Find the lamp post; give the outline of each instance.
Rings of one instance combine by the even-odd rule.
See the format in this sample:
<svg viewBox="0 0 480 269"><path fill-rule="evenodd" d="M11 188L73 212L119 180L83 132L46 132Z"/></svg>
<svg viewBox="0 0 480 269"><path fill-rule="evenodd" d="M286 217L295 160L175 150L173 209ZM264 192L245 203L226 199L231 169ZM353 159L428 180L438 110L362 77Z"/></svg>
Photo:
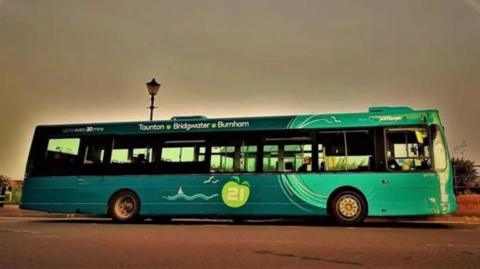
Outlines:
<svg viewBox="0 0 480 269"><path fill-rule="evenodd" d="M151 97L151 99L150 97L151 103L148 109L150 109L150 121L154 120L153 119L153 112L156 107L154 105L154 98L158 91L161 85L162 84L157 83L157 82L154 77L151 81L146 83L146 85L148 92Z"/></svg>

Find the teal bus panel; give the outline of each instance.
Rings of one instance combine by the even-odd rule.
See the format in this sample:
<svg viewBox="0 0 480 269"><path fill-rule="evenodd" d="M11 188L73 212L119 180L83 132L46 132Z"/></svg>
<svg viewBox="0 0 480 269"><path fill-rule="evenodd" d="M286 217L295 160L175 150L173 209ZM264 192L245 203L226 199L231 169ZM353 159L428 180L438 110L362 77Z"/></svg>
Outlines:
<svg viewBox="0 0 480 269"><path fill-rule="evenodd" d="M318 174L279 174L197 175L102 176L81 176L81 181L71 177L58 177L38 178L26 181L22 208L54 212L73 212L97 214L107 214L108 199L117 191L123 189L133 190L140 198L142 215L188 216L193 215L226 216L310 216L327 214L327 202L332 193L340 188L352 188L360 191L365 197L368 203L368 216L404 216L449 214L456 210L455 198L436 173L370 173L354 174L350 173ZM227 199L229 195L238 202L239 207L231 207ZM221 191L226 184L230 184L230 194ZM243 197L239 196L243 189ZM386 185L385 180L390 181Z"/></svg>

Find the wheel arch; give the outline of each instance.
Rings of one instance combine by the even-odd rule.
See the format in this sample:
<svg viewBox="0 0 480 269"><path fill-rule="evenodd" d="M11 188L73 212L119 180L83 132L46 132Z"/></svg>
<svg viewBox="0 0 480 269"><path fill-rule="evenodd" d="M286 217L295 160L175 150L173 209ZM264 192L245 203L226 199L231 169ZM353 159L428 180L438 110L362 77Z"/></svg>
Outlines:
<svg viewBox="0 0 480 269"><path fill-rule="evenodd" d="M329 196L327 202L327 215L331 215L331 204L333 200L337 194L343 191L352 191L358 193L364 201L366 206L366 213L368 217L369 207L368 201L367 199L363 192L359 189L352 186L347 186L349 185L345 186L339 187L332 192Z"/></svg>

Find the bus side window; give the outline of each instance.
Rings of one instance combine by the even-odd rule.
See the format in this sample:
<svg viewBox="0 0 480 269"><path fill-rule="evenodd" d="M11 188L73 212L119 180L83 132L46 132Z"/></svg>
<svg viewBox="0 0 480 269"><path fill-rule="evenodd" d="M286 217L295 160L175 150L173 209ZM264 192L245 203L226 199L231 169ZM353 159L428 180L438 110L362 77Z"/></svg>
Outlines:
<svg viewBox="0 0 480 269"><path fill-rule="evenodd" d="M325 149L324 145L320 143L317 147L318 147L318 163L319 171L323 172L324 170L325 172L325 154L324 149Z"/></svg>
<svg viewBox="0 0 480 269"><path fill-rule="evenodd" d="M235 147L236 146L228 146L225 145L221 146L212 146L211 149L210 168L210 172L215 173L224 173L233 172L234 170Z"/></svg>
<svg viewBox="0 0 480 269"><path fill-rule="evenodd" d="M115 164L150 164L155 162L154 146L147 141L136 139L133 137L120 137L114 139L110 163Z"/></svg>
<svg viewBox="0 0 480 269"><path fill-rule="evenodd" d="M433 140L434 162L434 166L437 171L442 171L446 169L447 167L448 158L447 157L447 153L444 141L441 130L439 126L434 126L436 127L431 129L433 129Z"/></svg>
<svg viewBox="0 0 480 269"><path fill-rule="evenodd" d="M80 138L50 138L48 142L45 154L41 159L37 169L40 174L45 175L73 175L77 173L78 169L79 158Z"/></svg>
<svg viewBox="0 0 480 269"><path fill-rule="evenodd" d="M347 150L347 171L369 171L373 170L375 166L374 161L374 140L372 132L368 131L355 131L351 132L346 132Z"/></svg>
<svg viewBox="0 0 480 269"><path fill-rule="evenodd" d="M210 141L210 173L252 173L256 171L257 167L257 145L252 145L252 142L243 140L236 137L232 137L226 138L218 136L213 138Z"/></svg>
<svg viewBox="0 0 480 269"><path fill-rule="evenodd" d="M312 145L309 141L306 143L302 141L307 139L298 140L294 137L292 138L288 138L279 139L277 144L267 144L263 146L263 172L298 172L303 173L312 171Z"/></svg>
<svg viewBox="0 0 480 269"><path fill-rule="evenodd" d="M204 140L180 140L176 141L165 141L161 147L161 153L159 165L159 172L169 174L183 174L204 173L208 173L208 164L206 160L206 146Z"/></svg>
<svg viewBox="0 0 480 269"><path fill-rule="evenodd" d="M105 145L102 143L97 143L94 141L92 141L85 146L85 154L83 160L83 164L100 164L104 163L105 151Z"/></svg>
<svg viewBox="0 0 480 269"><path fill-rule="evenodd" d="M279 153L279 146L277 145L264 145L263 148L263 172L272 172L283 171L283 166L280 162ZM281 157L282 161L283 161L283 156Z"/></svg>
<svg viewBox="0 0 480 269"><path fill-rule="evenodd" d="M181 146L177 147L163 147L162 149L161 158L162 162L199 162L203 162L205 159L205 147L185 146Z"/></svg>
<svg viewBox="0 0 480 269"><path fill-rule="evenodd" d="M256 170L256 162L257 146L255 145L242 145L240 148L240 155L239 166L240 172L255 172Z"/></svg>
<svg viewBox="0 0 480 269"><path fill-rule="evenodd" d="M289 144L284 146L285 170L287 172L312 172L312 144Z"/></svg>
<svg viewBox="0 0 480 269"><path fill-rule="evenodd" d="M317 140L319 144L318 148L319 150L319 171L346 171L347 163L347 159L345 153L345 140L343 132L323 132L319 134Z"/></svg>
<svg viewBox="0 0 480 269"><path fill-rule="evenodd" d="M358 171L370 171L375 168L374 159L374 138L372 132L368 130L351 130L347 131L340 131L320 132L317 138L318 144L318 155L319 171L333 171L337 172Z"/></svg>
<svg viewBox="0 0 480 269"><path fill-rule="evenodd" d="M424 128L393 128L386 130L386 150L387 166L389 170L406 171L412 171L419 170L423 171L427 170L431 170L432 167L430 149L430 139L427 130Z"/></svg>
<svg viewBox="0 0 480 269"><path fill-rule="evenodd" d="M71 164L75 163L78 157L79 148L80 144L80 138L53 138L49 139L47 148L46 157L47 162L54 163L58 163Z"/></svg>

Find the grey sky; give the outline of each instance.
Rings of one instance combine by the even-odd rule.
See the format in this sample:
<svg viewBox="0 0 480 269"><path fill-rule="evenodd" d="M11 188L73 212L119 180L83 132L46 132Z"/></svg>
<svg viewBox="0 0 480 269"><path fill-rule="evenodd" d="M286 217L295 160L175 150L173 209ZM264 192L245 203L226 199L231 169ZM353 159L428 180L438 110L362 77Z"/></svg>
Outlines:
<svg viewBox="0 0 480 269"><path fill-rule="evenodd" d="M158 102L157 118L168 118L174 115L204 114L211 117L365 111L373 105L396 105L440 109L451 147L467 140L467 156L480 161L480 120L480 16L479 1L429 0L382 0L210 1L52 1L0 0L0 173L18 178L22 176L34 126L39 124L118 121L146 119L148 102L144 82L154 76L163 83Z"/></svg>

